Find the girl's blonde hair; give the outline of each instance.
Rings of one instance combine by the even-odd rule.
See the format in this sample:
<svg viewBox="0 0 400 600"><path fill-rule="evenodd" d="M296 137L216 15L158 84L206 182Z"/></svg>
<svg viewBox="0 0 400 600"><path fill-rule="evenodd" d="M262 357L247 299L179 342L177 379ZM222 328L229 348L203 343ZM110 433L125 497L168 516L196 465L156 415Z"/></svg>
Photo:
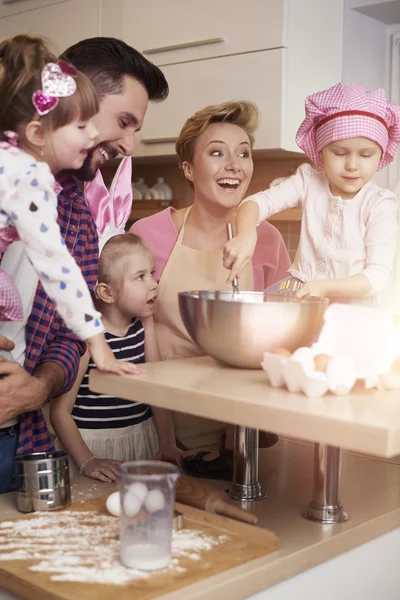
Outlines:
<svg viewBox="0 0 400 600"><path fill-rule="evenodd" d="M41 75L43 67L48 63L57 62L57 58L50 52L43 38L22 34L0 42L0 133L8 130L17 131L22 124L27 123L35 117L36 111L32 101L33 93L42 89ZM98 97L90 80L83 74L79 72L75 78L77 89L71 96L59 99L57 106L46 115L39 117L45 130L51 132L76 120L86 121L95 115L99 109Z"/></svg>
<svg viewBox="0 0 400 600"><path fill-rule="evenodd" d="M146 252L150 252L149 248L145 244L140 237L134 234L127 233L115 235L106 242L100 254L98 266L98 283L103 283L114 287L118 290L122 289L124 280L128 269L132 262L132 251L137 250L141 250Z"/></svg>
<svg viewBox="0 0 400 600"><path fill-rule="evenodd" d="M254 103L246 101L232 101L221 104L208 106L197 112L185 122L176 143L175 147L179 162L180 168L185 161L192 162L196 143L200 135L206 130L208 126L214 123L229 123L240 127L247 133L252 149L254 144L254 133L258 126L259 116L259 112L257 107Z"/></svg>

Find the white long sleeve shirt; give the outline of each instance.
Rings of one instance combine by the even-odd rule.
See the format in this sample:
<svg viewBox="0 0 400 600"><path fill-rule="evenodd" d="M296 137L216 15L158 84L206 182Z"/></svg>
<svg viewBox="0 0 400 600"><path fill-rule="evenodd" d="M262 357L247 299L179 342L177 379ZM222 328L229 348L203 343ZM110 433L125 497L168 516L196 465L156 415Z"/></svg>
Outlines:
<svg viewBox="0 0 400 600"><path fill-rule="evenodd" d="M391 191L379 187L370 181L364 185L353 199L347 200L332 195L326 174L316 172L309 164L303 164L293 175L276 186L248 197L244 201L253 200L259 205L259 222L283 210L295 207L302 207L302 219L299 245L289 273L304 282L315 280L344 278L357 274L366 276L371 286L370 296L381 293L389 284L396 252L398 227L397 222L398 199Z"/></svg>
<svg viewBox="0 0 400 600"><path fill-rule="evenodd" d="M48 296L55 302L57 310L68 326L79 337L84 340L104 331L100 314L95 308L88 288L80 269L69 252L62 237L57 221L57 197L54 190L55 181L47 163L37 161L30 155L17 148L11 147L0 147L0 243L2 230L14 226L29 258ZM4 252L7 243L3 241L1 247Z"/></svg>

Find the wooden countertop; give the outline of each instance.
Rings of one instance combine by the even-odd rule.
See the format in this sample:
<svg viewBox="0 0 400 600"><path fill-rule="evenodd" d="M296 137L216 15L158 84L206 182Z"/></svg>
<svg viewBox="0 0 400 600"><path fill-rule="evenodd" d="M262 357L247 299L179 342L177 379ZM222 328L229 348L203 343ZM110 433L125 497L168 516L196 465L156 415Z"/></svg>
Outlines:
<svg viewBox="0 0 400 600"><path fill-rule="evenodd" d="M167 595L160 596L158 600L217 600L228 598L232 600L241 600L347 551L359 545L400 526L399 489L400 458L392 461L380 460L343 453L341 499L351 518L345 523L334 525L320 525L303 519L300 515L311 499L313 460L313 445L285 440L281 440L276 446L267 450L260 450L260 477L263 487L268 494L265 500L247 506L259 516L259 525L273 530L280 538L280 549L271 554L244 564ZM73 481L72 491L74 501L107 494L115 490L115 486L81 477ZM21 516L15 509L13 493L0 496L0 520ZM223 490L226 486L226 482L213 482ZM79 598L79 588L77 583L77 598ZM117 586L114 593L119 594Z"/></svg>
<svg viewBox="0 0 400 600"><path fill-rule="evenodd" d="M363 390L341 397L330 395L314 399L269 386L263 370L245 370L226 367L209 357L203 357L146 364L146 374L138 376L119 376L92 371L90 375L90 387L93 391L112 394L134 401L147 403L194 415L269 431L304 440L310 440L376 456L389 457L400 454L400 395L398 391Z"/></svg>

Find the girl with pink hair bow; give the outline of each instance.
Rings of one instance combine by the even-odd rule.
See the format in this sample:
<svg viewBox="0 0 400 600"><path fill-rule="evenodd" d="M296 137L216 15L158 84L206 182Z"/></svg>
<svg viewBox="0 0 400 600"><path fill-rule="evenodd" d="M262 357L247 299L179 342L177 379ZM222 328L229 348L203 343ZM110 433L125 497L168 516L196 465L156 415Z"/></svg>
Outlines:
<svg viewBox="0 0 400 600"><path fill-rule="evenodd" d="M400 107L388 101L383 88L369 92L360 85L346 85L339 83L333 87L307 97L305 103L306 116L297 133L296 142L318 169L308 164L301 165L295 174L278 185L244 199L237 212L236 237L226 244L224 251L224 265L231 270L228 280L239 274L254 252L256 236L256 224L283 210L297 206L302 208L302 219L299 246L285 286L277 284L272 291L294 288L298 300L308 296L321 296L329 298L349 298L378 297L389 290L397 247L398 229L397 221L398 201L395 194L374 184L371 180L375 172L392 161L400 140Z"/></svg>
<svg viewBox="0 0 400 600"><path fill-rule="evenodd" d="M53 300L57 311L76 335L87 342L96 365L99 369L119 374L141 372L137 367L116 360L106 343L101 315L94 307L90 292L78 266L68 250L57 222L57 194L60 190L53 176L61 170L81 168L88 151L94 144L97 132L91 120L98 111L98 97L89 79L65 61L58 61L52 56L41 38L19 35L0 43L0 131L5 141L0 143L0 258L11 242L20 239L27 255L47 295ZM23 321L22 303L14 282L4 270L0 270L0 321Z"/></svg>
<svg viewBox="0 0 400 600"><path fill-rule="evenodd" d="M147 361L160 361L153 317L158 291L153 257L149 249L137 235L124 233L125 225L132 208L131 157L125 157L121 162L113 181L109 192L104 184L100 170L93 181L85 184L85 195L98 229L100 253L98 271L98 282L95 289L96 305L103 315L107 342L113 353L129 364L141 365ZM180 463L181 452L176 448L172 416L169 411L123 400L116 396L94 393L89 390L89 374L94 365L89 351L81 359L77 378L71 391L50 403L50 419L58 437L58 442L68 453L73 460L72 469L92 478L107 481L118 481L118 464L126 461L162 458Z"/></svg>

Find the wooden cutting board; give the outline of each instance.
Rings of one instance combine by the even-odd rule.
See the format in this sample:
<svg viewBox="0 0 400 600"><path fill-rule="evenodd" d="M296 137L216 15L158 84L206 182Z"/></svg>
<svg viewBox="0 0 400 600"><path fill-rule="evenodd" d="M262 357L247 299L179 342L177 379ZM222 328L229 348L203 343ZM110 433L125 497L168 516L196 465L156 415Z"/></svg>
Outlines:
<svg viewBox="0 0 400 600"><path fill-rule="evenodd" d="M168 570L139 577L121 585L113 585L109 583L84 583L80 581L54 581L56 573L29 570L41 561L40 557L30 560L0 560L0 587L12 592L27 600L107 600L115 596L120 600L131 600L135 598L142 600L151 600L272 552L278 548L278 540L273 532L184 505L176 504L176 509L183 513L183 526L182 535L195 535L196 539L217 540L217 544L210 549L192 551L192 557L179 555ZM58 552L63 556L63 547L70 560L75 547L79 547L77 554L80 559L75 571L84 566L86 557L95 550L96 555L105 554L107 558L115 557L115 581L120 580L121 573L133 573L121 567L118 561L118 520L109 516L105 508L105 497L72 504L67 511L81 512L81 515L71 515L64 511L27 515L11 522L18 522L19 532L10 529L6 522L0 523L0 557L13 550L3 548L14 539L14 550L28 548L29 556L42 552L43 543L51 528L44 526L36 539L30 534L27 520L39 518L43 515L51 515L61 527L60 532L47 548L53 557ZM73 533L70 524L63 535L62 523L57 519L65 514L65 518L78 523ZM104 525L99 525L102 515L104 519ZM103 533L107 537L98 541ZM193 553L198 554L194 560ZM189 530L197 533L190 534ZM81 519L84 524L79 525Z"/></svg>

